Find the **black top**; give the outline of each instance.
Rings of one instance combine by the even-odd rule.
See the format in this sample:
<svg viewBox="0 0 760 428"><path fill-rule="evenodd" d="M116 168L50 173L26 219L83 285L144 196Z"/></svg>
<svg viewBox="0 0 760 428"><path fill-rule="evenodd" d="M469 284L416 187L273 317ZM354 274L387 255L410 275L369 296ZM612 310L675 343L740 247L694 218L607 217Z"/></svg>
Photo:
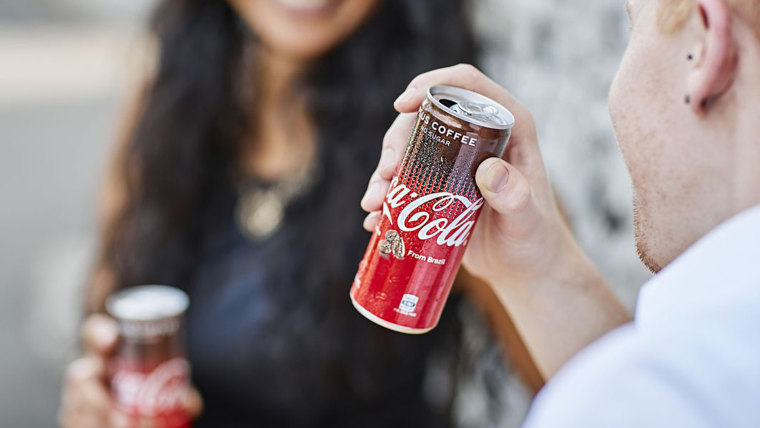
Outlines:
<svg viewBox="0 0 760 428"><path fill-rule="evenodd" d="M322 180L310 192L289 205L282 227L273 237L254 243L243 236L234 222L235 193L229 185L219 190L208 212L201 246L203 250L193 282L186 287L192 301L187 318L187 345L195 383L204 398L205 410L195 428L270 427L451 427L452 379L462 334L455 313L460 298L451 298L439 326L429 334L417 337L389 331L365 319L353 309L348 295L354 274L370 236L361 227L363 216L357 205L366 183L345 183L343 192L326 191L325 181L341 179L331 176L328 165ZM345 205L345 217L338 219L323 218L323 203ZM437 373L430 373L431 360L453 362L437 366ZM450 385L447 389L435 385Z"/></svg>

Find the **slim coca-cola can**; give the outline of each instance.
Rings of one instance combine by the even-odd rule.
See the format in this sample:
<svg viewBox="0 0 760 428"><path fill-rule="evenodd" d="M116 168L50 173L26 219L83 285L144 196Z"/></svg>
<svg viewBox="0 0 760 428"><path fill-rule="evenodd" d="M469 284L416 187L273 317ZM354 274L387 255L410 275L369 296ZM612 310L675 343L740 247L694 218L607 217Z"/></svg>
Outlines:
<svg viewBox="0 0 760 428"><path fill-rule="evenodd" d="M361 314L377 324L399 332L417 334L428 332L437 325L469 239L478 219L484 200L475 183L475 171L484 159L503 155L515 119L507 109L489 98L471 91L451 86L432 86L422 104L402 161L392 180L382 206L381 215L359 267L350 292L352 303Z"/></svg>
<svg viewBox="0 0 760 428"><path fill-rule="evenodd" d="M191 423L182 403L189 386L189 365L186 359L181 336L183 317L189 303L188 296L179 289L157 285L147 285L128 288L111 295L106 302L106 310L119 323L120 339L116 354L110 363L110 380L112 396L120 412L128 419L130 427L149 426L155 428L191 428Z"/></svg>

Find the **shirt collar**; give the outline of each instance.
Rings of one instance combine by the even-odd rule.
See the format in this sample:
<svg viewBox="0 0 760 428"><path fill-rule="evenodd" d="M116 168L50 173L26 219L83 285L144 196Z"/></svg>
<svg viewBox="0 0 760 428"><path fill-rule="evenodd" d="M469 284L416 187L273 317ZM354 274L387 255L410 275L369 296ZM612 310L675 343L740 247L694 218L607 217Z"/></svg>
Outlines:
<svg viewBox="0 0 760 428"><path fill-rule="evenodd" d="M724 222L700 239L643 286L639 296L636 313L636 328L661 328L664 322L671 322L675 313L692 312L696 315L707 310L753 299L760 303L760 205L743 212Z"/></svg>

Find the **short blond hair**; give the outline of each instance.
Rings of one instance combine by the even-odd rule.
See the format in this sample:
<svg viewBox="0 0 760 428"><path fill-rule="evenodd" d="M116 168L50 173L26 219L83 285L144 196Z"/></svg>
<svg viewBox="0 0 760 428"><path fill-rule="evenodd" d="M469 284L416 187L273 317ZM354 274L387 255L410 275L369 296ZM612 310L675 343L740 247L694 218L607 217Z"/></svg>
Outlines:
<svg viewBox="0 0 760 428"><path fill-rule="evenodd" d="M695 0L660 0L658 23L661 28L666 31L673 31L677 29L684 23L691 13ZM727 0L734 10L750 24L755 28L756 33L760 34L760 1L756 0Z"/></svg>

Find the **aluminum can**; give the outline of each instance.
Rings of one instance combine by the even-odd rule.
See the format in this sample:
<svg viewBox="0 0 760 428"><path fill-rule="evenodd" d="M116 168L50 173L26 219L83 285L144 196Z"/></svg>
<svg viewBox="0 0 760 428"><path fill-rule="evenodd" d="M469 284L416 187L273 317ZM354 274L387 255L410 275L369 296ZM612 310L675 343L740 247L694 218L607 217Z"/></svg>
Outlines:
<svg viewBox="0 0 760 428"><path fill-rule="evenodd" d="M361 314L377 324L399 332L417 334L428 332L437 325L459 267L471 233L476 225L484 200L475 183L475 171L483 160L504 153L515 119L507 109L489 98L471 91L451 86L432 86L421 106L402 161L393 178L383 204L380 218L374 230L350 291L351 302Z"/></svg>
<svg viewBox="0 0 760 428"><path fill-rule="evenodd" d="M116 354L109 364L111 392L118 409L128 418L130 427L150 426L156 428L188 428L192 425L181 403L189 387L189 367L182 343L181 332L184 314L189 304L188 296L179 289L157 285L148 285L127 288L110 296L106 303L106 310L119 323L120 339Z"/></svg>

